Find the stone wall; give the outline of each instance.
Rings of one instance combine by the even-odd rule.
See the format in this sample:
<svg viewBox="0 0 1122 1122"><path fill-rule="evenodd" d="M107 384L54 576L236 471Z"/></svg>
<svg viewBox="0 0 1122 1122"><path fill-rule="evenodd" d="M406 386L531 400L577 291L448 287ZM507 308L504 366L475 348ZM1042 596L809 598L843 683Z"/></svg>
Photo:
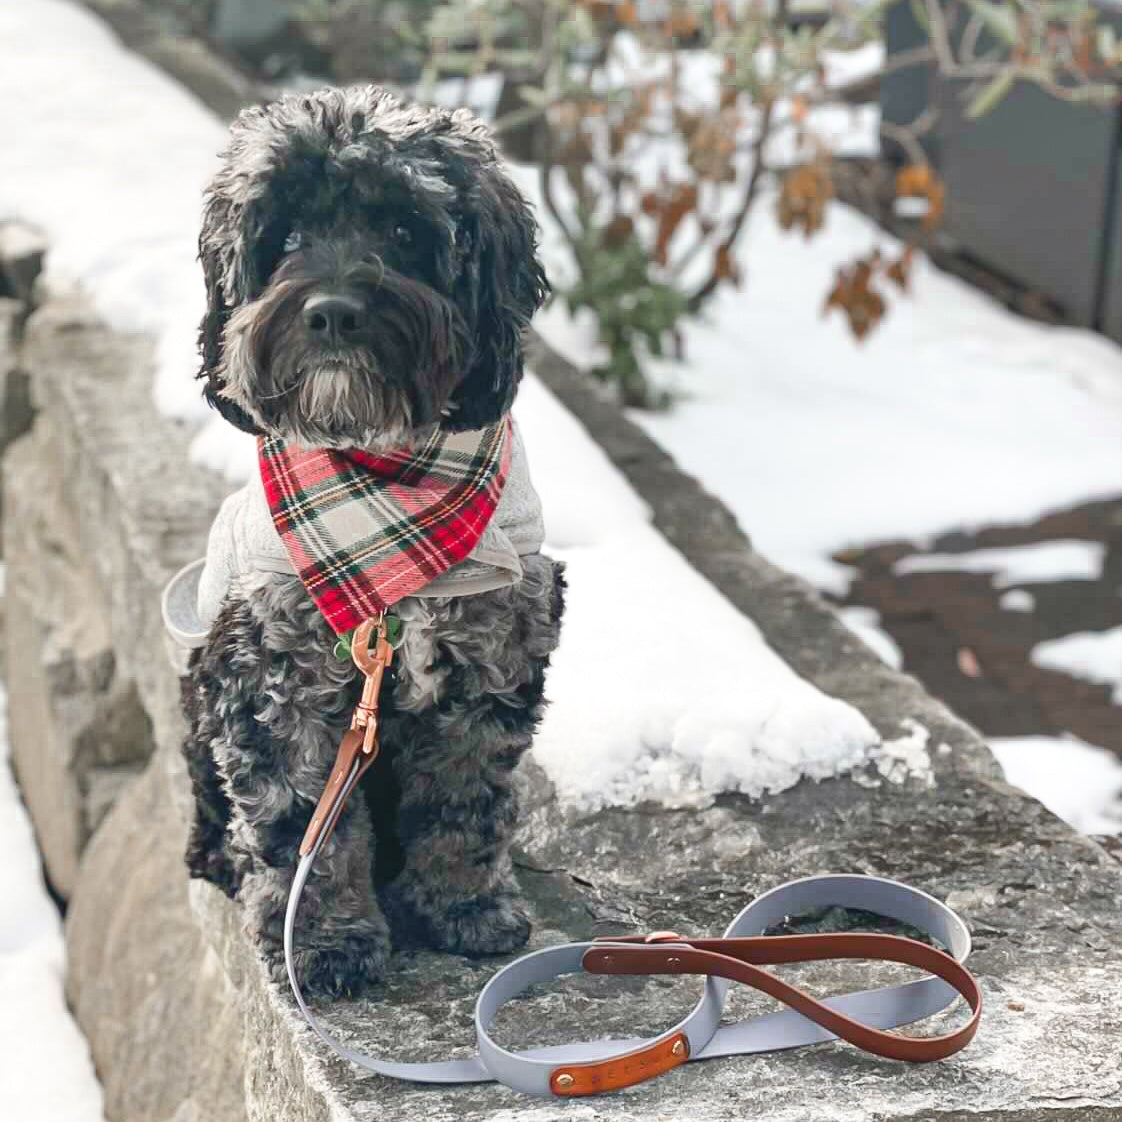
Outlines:
<svg viewBox="0 0 1122 1122"><path fill-rule="evenodd" d="M31 318L21 354L38 410L34 430L11 447L5 461L5 538L13 571L9 647L17 767L53 874L70 891L68 992L104 1082L109 1122L191 1122L198 1120L549 1119L558 1108L493 1087L427 1089L365 1077L329 1057L302 1026L287 994L267 981L235 906L206 884L188 884L181 860L190 800L179 749L178 682L163 654L158 594L169 574L199 553L224 484L187 461L188 431L156 414L151 402L151 353L146 341L111 335L73 298L60 297ZM560 814L532 761L521 770L526 806L520 834L519 874L536 913L535 944L632 929L719 930L748 897L789 878L828 871L870 872L905 879L952 902L973 927L987 1012L975 1045L948 1063L909 1068L859 1055L843 1046L691 1066L616 1098L566 1107L572 1117L819 1120L851 1118L952 1119L1122 1118L1122 982L1120 978L1122 865L1005 784L979 738L907 678L880 665L806 587L752 552L728 515L623 418L602 416L574 390L569 401L643 488L667 495L656 517L674 540L673 502L690 503L690 525L727 538L710 574L801 674L862 709L888 738L916 719L932 733L934 784L890 784L869 776L801 786L759 805L733 796L704 811L617 810L578 818ZM396 957L389 982L372 1001L336 1004L327 1016L343 1033L397 1058L425 1058L469 1047L471 1004L492 967L448 956L413 953ZM504 1014L502 1038L513 1044L657 1029L687 1003L688 981L542 996ZM883 972L820 965L798 975L820 992L877 980ZM573 375L538 355L552 385ZM738 996L738 1012L761 1004Z"/></svg>

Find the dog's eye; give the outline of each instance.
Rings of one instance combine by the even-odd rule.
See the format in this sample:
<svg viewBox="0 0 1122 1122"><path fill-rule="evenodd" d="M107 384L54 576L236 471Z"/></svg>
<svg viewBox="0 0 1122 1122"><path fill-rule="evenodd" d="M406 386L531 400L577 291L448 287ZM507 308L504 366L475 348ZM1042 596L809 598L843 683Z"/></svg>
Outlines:
<svg viewBox="0 0 1122 1122"><path fill-rule="evenodd" d="M299 249L302 243L302 237L299 231L292 231L287 236L284 243L284 252L287 254Z"/></svg>
<svg viewBox="0 0 1122 1122"><path fill-rule="evenodd" d="M412 246L414 239L413 232L410 227L404 224L397 224L392 231L392 237L395 243L400 246L405 247Z"/></svg>

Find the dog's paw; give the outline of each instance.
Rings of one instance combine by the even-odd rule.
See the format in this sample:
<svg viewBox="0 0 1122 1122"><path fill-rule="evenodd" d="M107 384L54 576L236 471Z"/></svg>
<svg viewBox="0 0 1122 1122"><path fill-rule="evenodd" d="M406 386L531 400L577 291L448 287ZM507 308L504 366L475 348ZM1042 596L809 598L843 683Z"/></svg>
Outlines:
<svg viewBox="0 0 1122 1122"><path fill-rule="evenodd" d="M471 957L509 953L523 946L529 938L531 924L519 900L512 895L503 894L479 897L450 906L436 933L439 949Z"/></svg>
<svg viewBox="0 0 1122 1122"><path fill-rule="evenodd" d="M388 936L380 933L351 933L339 933L328 941L300 947L298 935L294 958L296 975L306 996L311 998L359 997L384 976L390 951ZM274 955L269 955L272 974L278 982L287 983L287 975L282 952L278 961Z"/></svg>

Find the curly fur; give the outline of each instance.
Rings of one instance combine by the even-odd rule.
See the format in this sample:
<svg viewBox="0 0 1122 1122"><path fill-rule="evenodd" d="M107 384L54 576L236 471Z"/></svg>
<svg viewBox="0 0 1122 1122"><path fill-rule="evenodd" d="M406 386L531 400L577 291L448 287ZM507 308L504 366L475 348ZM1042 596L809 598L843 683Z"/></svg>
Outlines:
<svg viewBox="0 0 1122 1122"><path fill-rule="evenodd" d="M524 199L506 176L487 130L469 113L407 105L373 86L286 96L268 105L245 110L234 123L223 165L206 194L200 250L209 299L200 334L206 397L228 420L249 431L297 431L333 446L399 440L403 421L472 430L497 421L513 401L522 370L522 332L548 291L536 248L536 225ZM344 356L317 353L294 330L294 309L308 285L353 288L372 312L363 345ZM309 373L337 367L342 357L352 375L342 410L312 413L294 410L292 391ZM392 237L399 224L410 229L411 246L396 245ZM285 246L293 233L301 235L300 248L286 255Z"/></svg>
<svg viewBox="0 0 1122 1122"><path fill-rule="evenodd" d="M382 91L365 88L292 95L238 117L220 170L207 192L200 249L209 298L200 334L206 399L240 428L320 446L375 448L418 440L439 426L452 431L492 423L510 408L522 370L521 333L546 294L532 215L502 169L490 138L470 114L407 106ZM307 889L298 934L298 970L311 993L355 993L383 974L392 939L472 955L508 951L525 941L530 927L512 876L507 844L516 811L510 776L541 718L545 670L558 639L563 597L562 567L538 554L523 559L524 577L515 587L467 597L403 601L396 609L406 624L404 643L383 689L380 756L322 853ZM297 847L362 686L356 670L332 655L334 637L295 576L260 575L232 589L183 690L190 730L184 747L197 805L187 856L189 870L243 901L274 973L283 976L282 923ZM358 326L343 341L318 338L301 313L320 293L343 293L363 311Z"/></svg>

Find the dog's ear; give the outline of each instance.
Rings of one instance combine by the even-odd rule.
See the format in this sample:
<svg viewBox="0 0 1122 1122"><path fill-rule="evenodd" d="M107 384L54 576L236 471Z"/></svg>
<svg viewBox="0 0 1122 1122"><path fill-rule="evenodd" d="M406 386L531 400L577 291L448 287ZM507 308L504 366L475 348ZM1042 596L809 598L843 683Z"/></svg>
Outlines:
<svg viewBox="0 0 1122 1122"><path fill-rule="evenodd" d="M474 213L465 220L466 258L461 275L464 299L474 323L475 343L468 368L454 391L442 427L452 431L474 429L495 423L510 409L522 374L523 332L550 291L537 250L537 222L522 195L492 157L479 178Z"/></svg>
<svg viewBox="0 0 1122 1122"><path fill-rule="evenodd" d="M199 258L202 265L206 290L207 305L199 330L199 347L202 365L197 377L206 381L203 391L204 399L228 421L244 431L257 435L262 431L248 414L224 395L225 383L221 373L223 353L223 332L231 311L226 302L225 283L230 271L223 259L223 251L228 254L244 243L243 231L236 229L231 219L231 207L213 186L206 199L202 229L199 240ZM234 261L235 274L245 273L250 265Z"/></svg>

